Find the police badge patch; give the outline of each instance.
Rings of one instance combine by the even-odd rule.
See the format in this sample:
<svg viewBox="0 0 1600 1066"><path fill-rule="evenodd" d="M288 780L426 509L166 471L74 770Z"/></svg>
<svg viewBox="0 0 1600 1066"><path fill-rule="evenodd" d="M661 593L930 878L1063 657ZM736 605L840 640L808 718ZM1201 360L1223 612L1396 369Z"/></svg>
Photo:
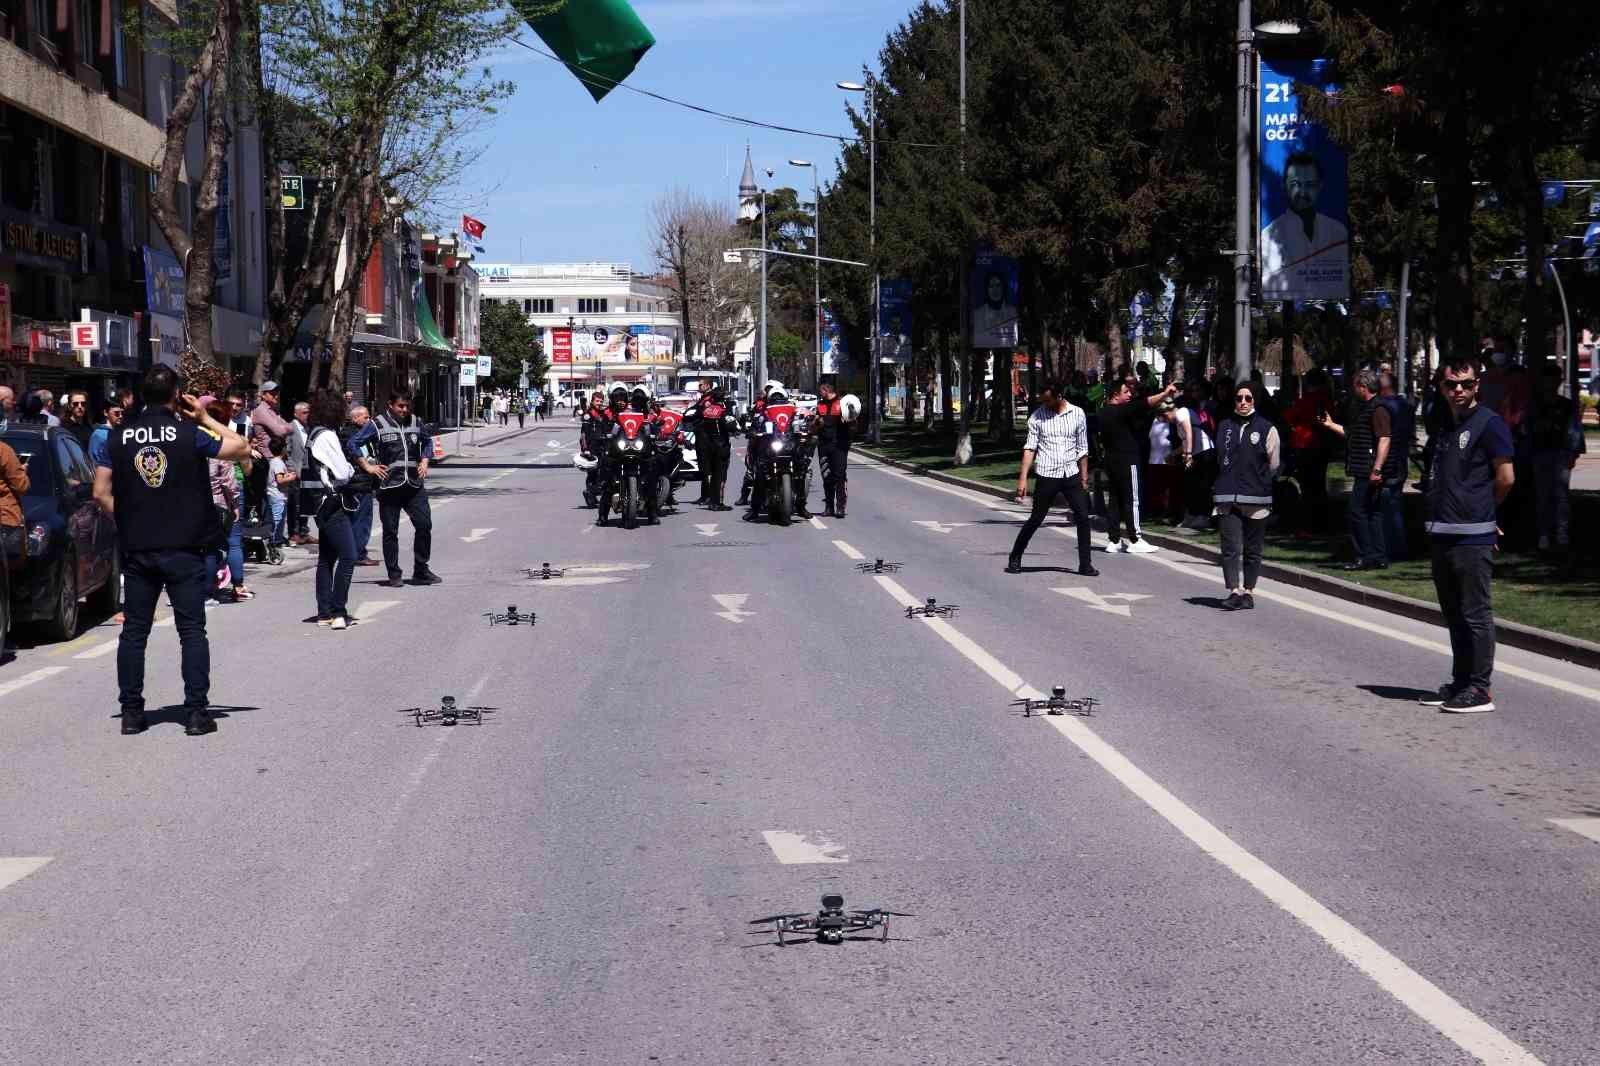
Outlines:
<svg viewBox="0 0 1600 1066"><path fill-rule="evenodd" d="M153 446L146 446L136 453L133 460L136 471L151 489L160 487L164 482L168 467L168 458L162 450Z"/></svg>
<svg viewBox="0 0 1600 1066"><path fill-rule="evenodd" d="M1470 430L1463 430L1458 436L1458 450L1466 450L1470 439Z"/></svg>
<svg viewBox="0 0 1600 1066"><path fill-rule="evenodd" d="M1259 431L1255 431L1251 433L1250 438L1252 445L1258 445L1261 440L1261 435Z"/></svg>

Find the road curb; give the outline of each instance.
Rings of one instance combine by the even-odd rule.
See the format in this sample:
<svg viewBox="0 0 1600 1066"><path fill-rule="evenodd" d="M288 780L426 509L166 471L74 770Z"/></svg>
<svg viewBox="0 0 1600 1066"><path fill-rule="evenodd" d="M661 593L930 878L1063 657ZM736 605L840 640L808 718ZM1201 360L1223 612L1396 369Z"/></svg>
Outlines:
<svg viewBox="0 0 1600 1066"><path fill-rule="evenodd" d="M484 447L531 433L536 432L539 426L528 426L521 429L490 438L474 444L467 444L471 447ZM453 433L458 438L456 442L458 451L448 452L439 458L431 461L435 463L443 463L454 457L460 456L461 437L473 427L469 426L459 429L453 427L445 432Z"/></svg>
<svg viewBox="0 0 1600 1066"><path fill-rule="evenodd" d="M1263 561L1262 573L1274 580L1443 627L1443 614L1435 604L1375 589L1286 564ZM1600 668L1600 644L1509 621L1496 620L1497 639L1499 643L1592 668ZM852 450L883 464L930 479L1007 500L1014 497L1002 489L885 456L854 445ZM1220 563L1220 551L1178 536L1144 530L1143 535L1155 545L1213 563ZM1104 528L1097 515L1094 519L1096 529Z"/></svg>

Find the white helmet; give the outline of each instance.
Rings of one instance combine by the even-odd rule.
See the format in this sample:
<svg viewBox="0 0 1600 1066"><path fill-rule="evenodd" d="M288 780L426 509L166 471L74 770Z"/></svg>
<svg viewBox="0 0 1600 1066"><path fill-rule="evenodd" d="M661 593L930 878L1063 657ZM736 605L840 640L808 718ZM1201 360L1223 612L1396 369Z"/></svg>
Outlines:
<svg viewBox="0 0 1600 1066"><path fill-rule="evenodd" d="M859 417L862 409L862 402L855 394L847 394L840 399L841 414L844 419L852 421Z"/></svg>
<svg viewBox="0 0 1600 1066"><path fill-rule="evenodd" d="M762 391L764 396L774 391L785 392L787 391L785 387L781 381L771 380L765 384Z"/></svg>

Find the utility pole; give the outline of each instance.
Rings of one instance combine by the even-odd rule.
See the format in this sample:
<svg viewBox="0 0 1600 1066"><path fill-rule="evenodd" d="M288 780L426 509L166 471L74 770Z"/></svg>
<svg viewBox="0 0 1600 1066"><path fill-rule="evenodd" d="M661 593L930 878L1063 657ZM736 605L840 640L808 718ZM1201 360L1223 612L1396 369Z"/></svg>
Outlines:
<svg viewBox="0 0 1600 1066"><path fill-rule="evenodd" d="M760 286L761 296L758 359L751 387L751 398L753 402L757 382L763 382L768 379L767 270L768 254L766 190L762 188L761 193L761 273Z"/></svg>
<svg viewBox="0 0 1600 1066"><path fill-rule="evenodd" d="M1241 382L1248 380L1253 365L1251 330L1251 275L1255 225L1252 217L1253 84L1254 36L1251 0L1239 0L1236 41L1237 57L1235 228L1233 255L1235 280L1234 305L1234 379Z"/></svg>
<svg viewBox="0 0 1600 1066"><path fill-rule="evenodd" d="M873 283L872 316L869 350L870 361L869 384L870 402L874 405L869 417L868 438L872 444L880 444L881 434L879 411L883 404L880 366L878 353L881 321L880 292L880 278L876 256L876 207L875 174L876 159L875 84L871 72L864 66L869 124L869 247L871 251L869 258L873 263Z"/></svg>
<svg viewBox="0 0 1600 1066"><path fill-rule="evenodd" d="M958 357L961 387L961 416L957 450L958 456L970 441L971 387L968 380L971 369L971 328L968 285L968 242L963 225L963 238L961 244L961 261L958 265L959 330L960 334ZM965 194L966 153L966 0L961 0L959 7L959 53L958 68L959 102L958 106L960 190Z"/></svg>

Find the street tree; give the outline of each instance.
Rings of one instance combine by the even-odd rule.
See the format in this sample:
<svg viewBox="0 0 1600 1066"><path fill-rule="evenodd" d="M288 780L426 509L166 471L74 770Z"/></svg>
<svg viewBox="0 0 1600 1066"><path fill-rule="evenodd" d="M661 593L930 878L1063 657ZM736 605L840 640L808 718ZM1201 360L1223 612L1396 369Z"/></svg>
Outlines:
<svg viewBox="0 0 1600 1066"><path fill-rule="evenodd" d="M517 388L525 363L529 385L544 383L549 367L543 351L538 328L529 323L526 316L515 303L484 299L480 304L480 350L491 356L492 375L488 383L497 388Z"/></svg>

